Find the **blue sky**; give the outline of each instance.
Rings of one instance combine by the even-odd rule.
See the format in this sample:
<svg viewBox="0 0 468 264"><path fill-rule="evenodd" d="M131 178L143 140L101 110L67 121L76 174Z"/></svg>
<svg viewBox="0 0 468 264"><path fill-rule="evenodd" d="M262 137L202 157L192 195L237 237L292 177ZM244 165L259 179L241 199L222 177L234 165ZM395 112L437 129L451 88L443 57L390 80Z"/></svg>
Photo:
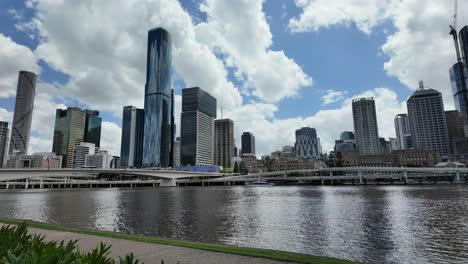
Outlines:
<svg viewBox="0 0 468 264"><path fill-rule="evenodd" d="M315 127L322 139L324 150L329 150L341 131L351 129L349 100L357 96L375 96L378 104L379 133L384 137L394 137L392 116L405 111L404 102L420 79L443 92L446 108L453 108L448 79L448 68L453 60L450 37L443 32L449 22L451 6L438 3L425 3L417 8L411 0L397 1L361 1L349 0L330 3L321 0L306 2L262 0L242 1L138 1L130 8L125 8L125 2L116 1L113 7L106 11L104 4L84 0L73 3L52 3L45 1L25 1L5 0L0 2L0 31L4 42L19 50L28 49L29 60L8 55L9 49L0 48L0 89L15 90L17 73L20 68L40 69L38 96L33 124L33 151L51 151L54 108L69 106L87 107L101 111L105 124L103 138L104 146L118 156L120 139L121 106L128 104L143 105L143 98L138 96L144 88L144 71L146 44L145 31L156 26L167 26L174 38L173 61L173 86L179 96L184 86L197 85L218 97L218 105L223 105L224 117L231 117L235 122L237 142L242 131L251 131L256 134L259 154L266 154L280 147L294 142L294 130L303 126ZM0 118L9 119L14 107L14 96L0 94ZM93 76L94 73L104 76L102 81ZM112 57L98 56L109 51ZM245 39L237 33L245 30ZM112 33L104 32L113 25ZM467 19L461 15L462 24ZM413 17L419 9L419 17Z"/></svg>

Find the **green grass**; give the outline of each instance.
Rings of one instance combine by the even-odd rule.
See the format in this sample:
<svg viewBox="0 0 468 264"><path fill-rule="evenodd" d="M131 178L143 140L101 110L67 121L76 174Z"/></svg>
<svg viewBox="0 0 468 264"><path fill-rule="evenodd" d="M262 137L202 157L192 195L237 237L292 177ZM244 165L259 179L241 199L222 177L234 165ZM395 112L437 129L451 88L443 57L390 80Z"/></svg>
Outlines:
<svg viewBox="0 0 468 264"><path fill-rule="evenodd" d="M114 232L100 231L75 228L52 224L30 221L25 221L30 227L56 231L60 231L77 233L98 236L122 239L151 243L183 247L204 250L226 253L257 257L301 263L320 264L337 264L354 263L350 261L326 257L301 254L282 251L233 246L194 242L143 236L120 233ZM17 225L25 222L24 220L0 219L0 223Z"/></svg>

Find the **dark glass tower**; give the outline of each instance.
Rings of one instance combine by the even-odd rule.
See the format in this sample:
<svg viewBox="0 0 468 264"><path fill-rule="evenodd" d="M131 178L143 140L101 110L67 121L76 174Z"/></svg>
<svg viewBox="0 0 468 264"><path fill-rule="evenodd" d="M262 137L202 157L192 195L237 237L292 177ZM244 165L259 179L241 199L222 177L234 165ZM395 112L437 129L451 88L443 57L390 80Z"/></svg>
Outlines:
<svg viewBox="0 0 468 264"><path fill-rule="evenodd" d="M33 112L36 83L37 76L35 73L24 71L20 71L19 74L15 106L9 151L11 155L14 151L18 154L27 154L31 130L32 116Z"/></svg>
<svg viewBox="0 0 468 264"><path fill-rule="evenodd" d="M255 136L250 132L243 132L242 136L241 137L241 154L251 154L255 155Z"/></svg>
<svg viewBox="0 0 468 264"><path fill-rule="evenodd" d="M124 168L140 168L142 165L143 145L144 115L144 109L139 109L133 106L125 106L123 109L122 132L121 145L121 157L120 166Z"/></svg>
<svg viewBox="0 0 468 264"><path fill-rule="evenodd" d="M468 109L465 109L465 104L464 99L468 92L468 56L468 26L464 26L459 33L459 41L462 59L462 62L457 62L451 67L449 71L452 89L456 109L462 113L468 122ZM461 69L463 69L464 78L465 86L467 90L463 91L463 84L461 74Z"/></svg>
<svg viewBox="0 0 468 264"><path fill-rule="evenodd" d="M295 145L296 157L301 158L310 158L319 156L319 144L316 131L314 128L306 127L301 128L295 131L296 140Z"/></svg>
<svg viewBox="0 0 468 264"><path fill-rule="evenodd" d="M96 147L100 147L101 131L101 127L102 119L99 115L99 111L89 110L84 110L86 113L85 130L84 141L86 142L95 144Z"/></svg>
<svg viewBox="0 0 468 264"><path fill-rule="evenodd" d="M173 146L174 137L173 118L173 92L171 88L171 38L168 31L160 27L150 30L148 33L147 70L145 90L144 118L143 167L168 167L172 166Z"/></svg>

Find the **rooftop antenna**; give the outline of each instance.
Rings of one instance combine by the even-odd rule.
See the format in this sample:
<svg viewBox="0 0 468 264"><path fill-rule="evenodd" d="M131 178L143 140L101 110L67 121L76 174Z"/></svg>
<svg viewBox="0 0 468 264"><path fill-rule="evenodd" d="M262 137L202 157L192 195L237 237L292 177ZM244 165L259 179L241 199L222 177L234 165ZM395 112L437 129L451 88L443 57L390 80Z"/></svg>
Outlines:
<svg viewBox="0 0 468 264"><path fill-rule="evenodd" d="M418 90L423 90L424 88L423 80L420 80L419 82L419 86Z"/></svg>

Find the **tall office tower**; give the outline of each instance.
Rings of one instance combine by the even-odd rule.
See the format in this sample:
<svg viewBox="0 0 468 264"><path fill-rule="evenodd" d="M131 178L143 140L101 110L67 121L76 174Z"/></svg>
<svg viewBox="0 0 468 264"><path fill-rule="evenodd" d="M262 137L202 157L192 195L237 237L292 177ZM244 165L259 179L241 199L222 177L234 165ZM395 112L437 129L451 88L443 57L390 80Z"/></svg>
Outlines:
<svg viewBox="0 0 468 264"><path fill-rule="evenodd" d="M362 98L358 99L354 99L352 102L352 106L354 129L355 138L357 147L359 154L364 155L374 155L380 153L379 145L379 141L377 121L375 102L373 98Z"/></svg>
<svg viewBox="0 0 468 264"><path fill-rule="evenodd" d="M54 132L52 152L59 156L63 156L62 163L63 161L62 168L73 168L73 155L74 147L77 146L84 141L85 130L86 112L76 107L70 107L66 109L56 109L55 127Z"/></svg>
<svg viewBox="0 0 468 264"><path fill-rule="evenodd" d="M6 122L0 121L0 168L5 167L6 165L7 148L8 144L8 137L9 131L8 126L8 122Z"/></svg>
<svg viewBox="0 0 468 264"><path fill-rule="evenodd" d="M403 150L408 149L412 147L411 141L411 137L410 126L407 114L400 114L396 115L394 120L397 143L397 146L398 150Z"/></svg>
<svg viewBox="0 0 468 264"><path fill-rule="evenodd" d="M455 104L456 109L464 114L464 115L468 122L468 109L465 109L465 105L464 102L465 96L468 96L468 34L468 26L464 26L459 33L459 40L462 59L462 62L457 62L451 67L449 71L451 83ZM465 92L463 91L462 80L460 72L460 68L464 69L465 86L467 89Z"/></svg>
<svg viewBox="0 0 468 264"><path fill-rule="evenodd" d="M96 147L100 147L101 131L102 118L100 117L99 116L99 111L91 110L85 109L87 110L84 110L86 114L85 126L85 130L84 141L87 142L95 144Z"/></svg>
<svg viewBox="0 0 468 264"><path fill-rule="evenodd" d="M449 144L449 148L450 154L461 154L468 153L468 149L460 149L460 146L467 145L462 142L467 142L468 138L468 125L465 119L463 114L455 110L450 111L445 111L447 125Z"/></svg>
<svg viewBox="0 0 468 264"><path fill-rule="evenodd" d="M382 154L386 154L391 152L390 142L388 141L384 138L380 137L379 140L379 145L380 153Z"/></svg>
<svg viewBox="0 0 468 264"><path fill-rule="evenodd" d="M345 131L340 134L340 140L354 140L355 138L354 133L350 131Z"/></svg>
<svg viewBox="0 0 468 264"><path fill-rule="evenodd" d="M186 88L182 90L182 102L181 125L181 165L213 165L214 159L214 121L216 117L216 99L212 96L198 87L193 87L191 88Z"/></svg>
<svg viewBox="0 0 468 264"><path fill-rule="evenodd" d="M459 32L459 36L460 48L461 52L462 60L465 64L466 65L468 65L468 25L465 25Z"/></svg>
<svg viewBox="0 0 468 264"><path fill-rule="evenodd" d="M11 136L10 140L9 153L22 154L27 154L28 150L29 142L31 131L31 127L34 104L34 100L37 76L35 73L24 71L20 71L19 73L15 106L13 119Z"/></svg>
<svg viewBox="0 0 468 264"><path fill-rule="evenodd" d="M85 167L86 163L86 156L88 155L92 155L96 153L96 148L95 144L86 142L81 142L80 144L74 147L73 151L73 168L80 168Z"/></svg>
<svg viewBox="0 0 468 264"><path fill-rule="evenodd" d="M180 166L181 148L181 139L180 137L176 137L174 144L173 159L173 167Z"/></svg>
<svg viewBox="0 0 468 264"><path fill-rule="evenodd" d="M410 97L407 101L408 117L410 125L410 129L412 137L413 147L417 149L422 149L438 151L443 157L449 154L449 146L447 126L442 97L441 93L433 89L425 88L422 81L419 82L419 87Z"/></svg>
<svg viewBox="0 0 468 264"><path fill-rule="evenodd" d="M238 155L238 149L236 145L234 145L233 149L233 153L234 157L237 157Z"/></svg>
<svg viewBox="0 0 468 264"><path fill-rule="evenodd" d="M133 106L125 106L123 109L122 128L121 143L120 166L124 168L142 168L143 147L144 127L144 109L139 109Z"/></svg>
<svg viewBox="0 0 468 264"><path fill-rule="evenodd" d="M255 155L255 136L250 132L243 132L242 136L241 137L241 154L251 154Z"/></svg>
<svg viewBox="0 0 468 264"><path fill-rule="evenodd" d="M319 157L320 152L319 148L320 148L317 136L316 129L308 127L304 127L295 131L295 135L296 139L295 146L294 146L297 158L306 158Z"/></svg>
<svg viewBox="0 0 468 264"><path fill-rule="evenodd" d="M145 91L144 114L145 119L144 124L143 159L143 167L170 167L173 154L174 132L174 114L173 91L171 88L171 38L169 32L159 27L148 31L147 66Z"/></svg>
<svg viewBox="0 0 468 264"><path fill-rule="evenodd" d="M215 121L215 155L214 153L215 160L214 164L222 166L226 168L231 168L231 161L234 156L234 125L232 119L220 119Z"/></svg>

